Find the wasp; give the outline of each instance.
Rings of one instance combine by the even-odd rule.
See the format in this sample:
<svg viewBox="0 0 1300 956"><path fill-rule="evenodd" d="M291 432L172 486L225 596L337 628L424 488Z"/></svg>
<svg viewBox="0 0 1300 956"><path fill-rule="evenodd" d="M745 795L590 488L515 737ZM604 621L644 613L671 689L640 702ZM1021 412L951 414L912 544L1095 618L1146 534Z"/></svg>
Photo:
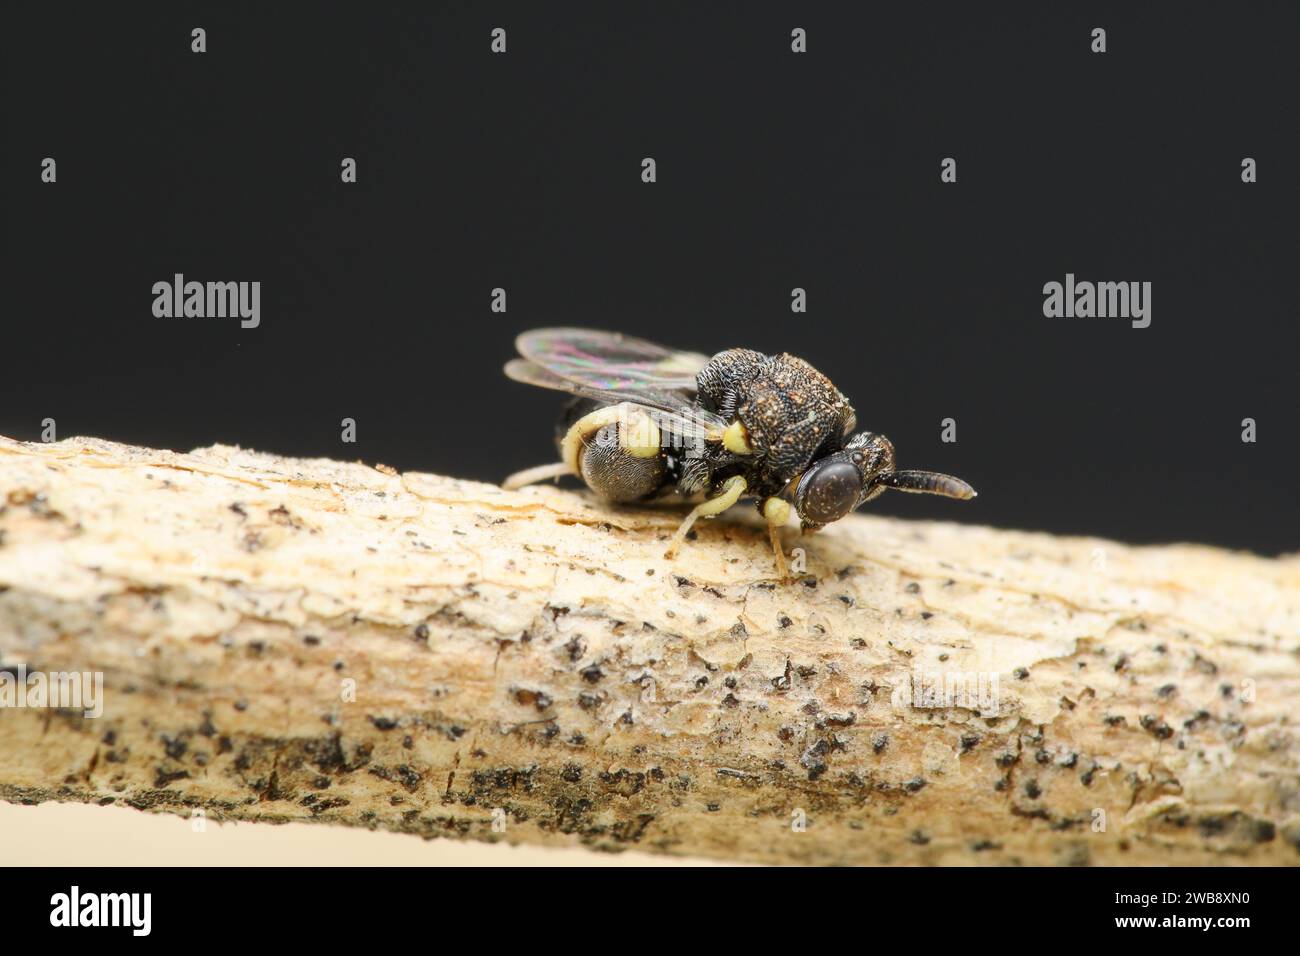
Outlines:
<svg viewBox="0 0 1300 956"><path fill-rule="evenodd" d="M743 499L753 499L767 526L780 578L789 577L779 532L796 513L806 534L842 518L887 489L971 499L977 494L965 481L936 472L896 469L894 446L884 435L857 430L857 415L849 401L826 376L798 356L732 348L711 356L681 351L616 333L575 328L549 328L524 332L515 341L520 356L506 363L505 374L515 381L571 394L555 436L561 461L515 473L503 485L511 489L565 475L579 476L596 495L615 503L645 502L674 496L694 505L675 532L664 557L672 559L696 520L719 515Z"/></svg>

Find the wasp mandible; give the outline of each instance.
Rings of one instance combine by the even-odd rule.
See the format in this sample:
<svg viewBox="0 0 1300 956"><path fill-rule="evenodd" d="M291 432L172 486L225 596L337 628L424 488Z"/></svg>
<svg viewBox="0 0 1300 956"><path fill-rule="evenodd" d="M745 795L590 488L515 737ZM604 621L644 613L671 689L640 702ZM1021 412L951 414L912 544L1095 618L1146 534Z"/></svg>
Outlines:
<svg viewBox="0 0 1300 956"><path fill-rule="evenodd" d="M673 495L696 504L675 532L664 557L672 558L696 520L720 514L744 498L752 498L766 522L780 577L789 577L778 531L795 512L805 533L821 529L890 488L970 500L976 491L961 479L929 471L896 470L893 444L883 435L858 430L855 409L829 379L804 360L786 353L771 355L736 347L711 356L669 349L644 340L615 333L570 327L526 331L515 340L520 356L505 364L505 374L516 381L573 394L556 432L561 461L516 473L503 484L510 489L564 475L577 475L599 496L616 503L642 502Z"/></svg>

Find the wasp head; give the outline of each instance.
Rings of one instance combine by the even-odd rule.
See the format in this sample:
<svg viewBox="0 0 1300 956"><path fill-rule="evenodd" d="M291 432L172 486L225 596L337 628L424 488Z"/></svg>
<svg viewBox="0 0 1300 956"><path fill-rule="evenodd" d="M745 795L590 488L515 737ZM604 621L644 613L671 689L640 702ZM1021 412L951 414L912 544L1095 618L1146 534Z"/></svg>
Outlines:
<svg viewBox="0 0 1300 956"><path fill-rule="evenodd" d="M973 498L977 493L967 483L951 476L925 471L896 471L894 445L884 436L861 431L852 437L842 448L815 461L791 483L787 493L799 516L804 531L814 530L843 517L889 488L910 492L936 494L959 499Z"/></svg>

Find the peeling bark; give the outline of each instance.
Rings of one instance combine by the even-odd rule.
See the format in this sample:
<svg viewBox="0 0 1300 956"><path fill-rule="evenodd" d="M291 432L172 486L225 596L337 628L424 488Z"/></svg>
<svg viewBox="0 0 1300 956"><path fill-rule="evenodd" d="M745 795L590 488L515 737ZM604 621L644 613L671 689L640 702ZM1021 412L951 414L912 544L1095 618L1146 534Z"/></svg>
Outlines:
<svg viewBox="0 0 1300 956"><path fill-rule="evenodd" d="M354 825L434 836L650 851L772 863L1293 864L1300 862L1300 558L1269 559L1197 546L1135 548L1105 541L858 516L790 546L806 548L807 570L800 582L775 583L764 530L742 518L706 522L674 563L661 556L678 514L660 509L610 509L584 495L547 487L508 493L492 486L359 464L288 459L219 446L181 455L82 438L46 445L0 439L0 668L104 673L104 716L94 719L68 709L0 708L0 799L92 802L227 819ZM984 700L926 698L934 677L984 691Z"/></svg>

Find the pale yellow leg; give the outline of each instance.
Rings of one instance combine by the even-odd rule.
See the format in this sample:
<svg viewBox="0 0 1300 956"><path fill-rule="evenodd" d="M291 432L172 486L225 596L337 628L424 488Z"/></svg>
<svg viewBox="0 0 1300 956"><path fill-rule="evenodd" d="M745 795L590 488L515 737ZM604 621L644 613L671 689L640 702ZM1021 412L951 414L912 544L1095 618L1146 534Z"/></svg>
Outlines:
<svg viewBox="0 0 1300 956"><path fill-rule="evenodd" d="M658 427L648 414L637 406L627 403L600 407L582 417L570 427L561 444L561 458L573 474L580 474L580 458L583 446L590 436L609 424L617 424L620 447L628 454L640 458L653 457L661 453L661 435Z"/></svg>
<svg viewBox="0 0 1300 956"><path fill-rule="evenodd" d="M566 463L556 463L530 468L513 474L506 478L502 485L504 490L517 490L527 485L567 475L574 473Z"/></svg>
<svg viewBox="0 0 1300 956"><path fill-rule="evenodd" d="M726 481L720 494L696 506L686 517L675 533L665 554L665 558L672 559L695 521L702 517L711 517L721 513L734 505L744 493L747 486L743 476L734 476Z"/></svg>
<svg viewBox="0 0 1300 956"><path fill-rule="evenodd" d="M765 500L763 507L763 514L768 524L769 538L773 549L777 571L780 579L786 582L789 578L789 572L780 537L780 528L788 522L792 507L782 499L772 497Z"/></svg>

